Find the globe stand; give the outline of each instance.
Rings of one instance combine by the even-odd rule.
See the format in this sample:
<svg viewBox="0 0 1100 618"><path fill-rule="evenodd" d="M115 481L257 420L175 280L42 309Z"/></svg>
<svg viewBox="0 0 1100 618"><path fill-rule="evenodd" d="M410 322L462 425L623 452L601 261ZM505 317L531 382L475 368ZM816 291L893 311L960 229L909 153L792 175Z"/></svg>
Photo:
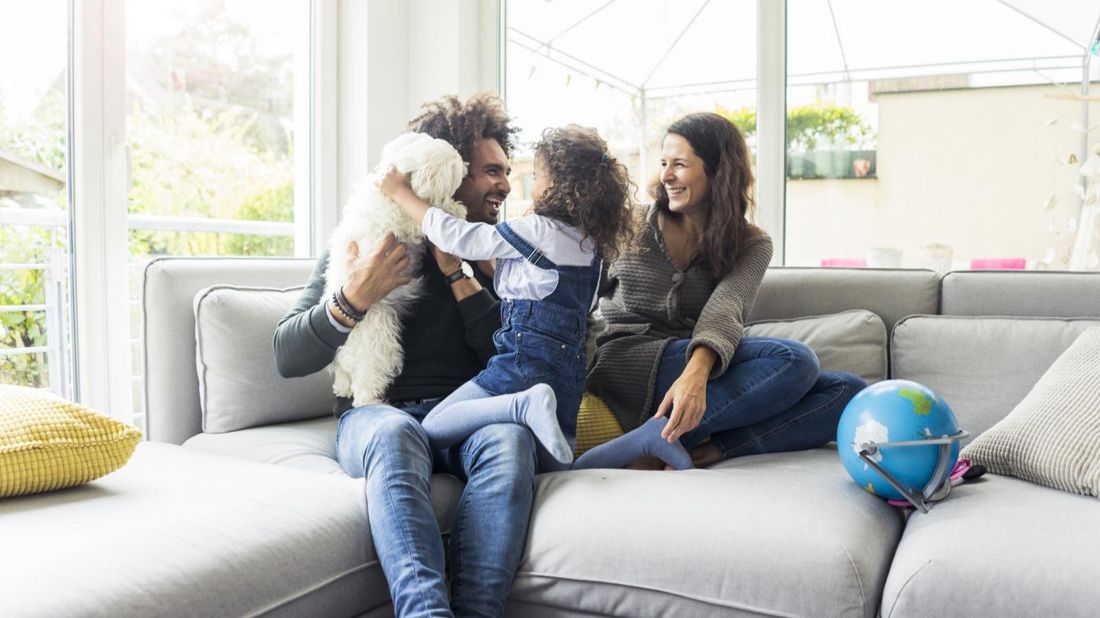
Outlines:
<svg viewBox="0 0 1100 618"><path fill-rule="evenodd" d="M950 450L953 444L969 435L966 430L959 430L955 435L928 439L879 443L871 441L860 445L859 457L882 477L909 502L917 509L926 514L932 502L941 500L948 495L951 485L948 478L950 474L949 466ZM925 487L919 493L913 489L904 487L894 476L872 459L880 448L896 447L927 446L939 444L939 454L936 467Z"/></svg>

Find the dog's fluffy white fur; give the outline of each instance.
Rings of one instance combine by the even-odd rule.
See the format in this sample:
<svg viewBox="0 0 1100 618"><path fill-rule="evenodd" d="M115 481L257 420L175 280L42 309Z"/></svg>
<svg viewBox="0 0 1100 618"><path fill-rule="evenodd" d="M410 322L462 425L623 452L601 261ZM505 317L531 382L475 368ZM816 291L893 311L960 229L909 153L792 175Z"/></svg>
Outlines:
<svg viewBox="0 0 1100 618"><path fill-rule="evenodd" d="M409 174L413 191L427 203L460 218L465 218L466 208L452 198L466 173L466 167L457 151L448 142L420 133L405 133L384 147L380 163L355 190L344 208L342 219L330 240L330 257L326 272L326 292L321 302L326 302L347 279L350 241L356 241L362 255L369 255L389 231L393 232L398 240L408 245L410 283L397 288L369 309L361 322L354 326L345 344L338 349L333 364L335 395L352 398L354 406L381 402L389 386L402 369L401 318L422 291L422 280L419 276L421 261L425 255L425 238L419 226L377 188L377 182L390 166Z"/></svg>

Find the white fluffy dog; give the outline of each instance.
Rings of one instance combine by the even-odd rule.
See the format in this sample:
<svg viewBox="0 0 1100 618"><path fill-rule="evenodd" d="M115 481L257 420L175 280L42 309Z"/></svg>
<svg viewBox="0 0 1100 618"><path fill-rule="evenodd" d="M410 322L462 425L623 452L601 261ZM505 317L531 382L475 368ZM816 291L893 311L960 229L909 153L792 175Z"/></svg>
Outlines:
<svg viewBox="0 0 1100 618"><path fill-rule="evenodd" d="M330 257L326 273L327 285L323 303L348 279L349 242L356 241L362 254L372 251L391 230L399 241L408 244L409 272L414 278L411 283L397 288L369 309L361 322L354 326L345 344L338 349L333 363L335 395L353 398L353 406L359 406L382 401L388 387L402 369L401 318L422 291L422 279L418 276L425 251L425 238L419 226L375 185L390 166L409 174L413 191L427 203L460 218L465 218L466 207L452 199L466 172L466 167L457 151L448 143L421 133L405 133L384 147L380 163L356 189L344 208L342 219L330 240Z"/></svg>

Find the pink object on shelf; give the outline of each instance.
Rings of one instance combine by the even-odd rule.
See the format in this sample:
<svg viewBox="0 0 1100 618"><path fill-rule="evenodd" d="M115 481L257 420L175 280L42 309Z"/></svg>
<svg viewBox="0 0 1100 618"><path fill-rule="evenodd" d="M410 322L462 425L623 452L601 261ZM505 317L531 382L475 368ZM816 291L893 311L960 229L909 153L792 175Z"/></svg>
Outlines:
<svg viewBox="0 0 1100 618"><path fill-rule="evenodd" d="M823 258L820 262L820 267L849 268L867 268L867 263L866 259L860 258Z"/></svg>
<svg viewBox="0 0 1100 618"><path fill-rule="evenodd" d="M975 270L985 270L1006 269L1017 270L1026 268L1026 262L1025 258L989 258L987 259L972 259L970 263L970 269Z"/></svg>

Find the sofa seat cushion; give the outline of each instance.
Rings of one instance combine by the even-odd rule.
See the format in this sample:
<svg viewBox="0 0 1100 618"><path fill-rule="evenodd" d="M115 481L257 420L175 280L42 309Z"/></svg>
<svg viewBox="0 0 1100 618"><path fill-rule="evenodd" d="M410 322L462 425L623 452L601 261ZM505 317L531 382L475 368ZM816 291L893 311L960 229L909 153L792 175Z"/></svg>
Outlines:
<svg viewBox="0 0 1100 618"><path fill-rule="evenodd" d="M913 616L1095 616L1100 603L1100 588L1095 584L1100 568L1100 502L1096 498L1074 495L1004 476L988 475L981 480L957 487L946 500L936 504L928 514L910 516L885 584L881 615L888 618Z"/></svg>
<svg viewBox="0 0 1100 618"><path fill-rule="evenodd" d="M127 466L98 480L76 488L0 501L1 582L0 616L244 616L268 612L272 615L356 615L389 602L385 580L370 543L361 481L211 455L173 445L142 442Z"/></svg>
<svg viewBox="0 0 1100 618"><path fill-rule="evenodd" d="M185 448L212 453L346 477L336 458L335 439L338 419L331 415L320 418L216 434L201 433L184 442ZM444 533L449 531L464 484L450 474L434 474L431 480L431 494L437 519Z"/></svg>
<svg viewBox="0 0 1100 618"><path fill-rule="evenodd" d="M672 472L617 470L587 470L543 475L537 478L536 497L525 552L513 585L508 610L511 615L703 616L756 615L818 616L874 616L880 605L880 590L904 522L899 511L854 485L840 464L834 447L808 451L745 457L724 462L708 470Z"/></svg>

